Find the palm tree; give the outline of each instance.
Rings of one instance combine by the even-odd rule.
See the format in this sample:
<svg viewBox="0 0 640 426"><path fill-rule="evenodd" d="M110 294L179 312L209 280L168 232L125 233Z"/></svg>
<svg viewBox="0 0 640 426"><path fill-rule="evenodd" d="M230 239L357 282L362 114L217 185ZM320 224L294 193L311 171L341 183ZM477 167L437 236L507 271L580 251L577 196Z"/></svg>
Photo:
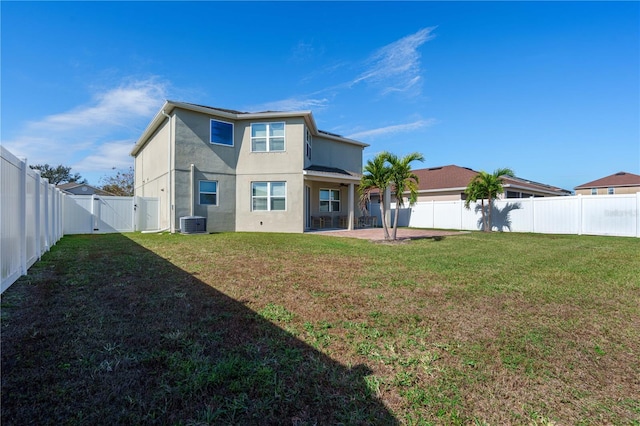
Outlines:
<svg viewBox="0 0 640 426"><path fill-rule="evenodd" d="M379 191L382 221L385 241L389 239L388 227L386 221L384 194L390 183L390 176L391 169L386 165L388 153L383 151L371 160L368 160L364 168L364 172L359 187L359 192L361 203L369 198L370 193L375 190Z"/></svg>
<svg viewBox="0 0 640 426"><path fill-rule="evenodd" d="M424 156L417 152L415 152L400 158L393 154L387 154L386 161L390 164L391 172L391 182L393 182L396 205L391 239L396 241L398 224L399 212L400 208L404 206L404 193L409 191L409 207L416 203L419 179L412 171L410 164L414 161L424 161Z"/></svg>
<svg viewBox="0 0 640 426"><path fill-rule="evenodd" d="M469 183L465 191L467 197L465 201L465 207L469 210L471 202L475 202L480 198L482 207L481 211L482 213L483 231L490 232L492 228L491 217L491 213L493 201L498 195L504 192L503 185L503 176L515 177L512 169L507 168L496 169L491 175L484 171L480 171ZM489 202L486 210L484 202L485 198ZM488 222L486 211L488 209Z"/></svg>

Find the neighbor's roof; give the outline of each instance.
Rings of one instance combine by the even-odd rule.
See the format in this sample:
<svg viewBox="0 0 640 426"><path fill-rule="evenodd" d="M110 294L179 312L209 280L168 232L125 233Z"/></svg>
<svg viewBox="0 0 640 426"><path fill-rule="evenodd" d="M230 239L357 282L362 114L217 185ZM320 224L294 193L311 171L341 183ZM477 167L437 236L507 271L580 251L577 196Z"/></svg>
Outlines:
<svg viewBox="0 0 640 426"><path fill-rule="evenodd" d="M305 120L313 135L341 142L357 145L363 148L369 146L368 144L318 129L311 111L307 110L303 111L277 111L245 112L228 109L199 105L190 103L173 101L167 100L160 110L152 120L136 143L130 154L130 155L135 156L153 134L166 119L163 113L170 114L176 108L198 112L224 119L237 120L264 119L280 119L294 117L301 117Z"/></svg>
<svg viewBox="0 0 640 426"><path fill-rule="evenodd" d="M640 175L638 175L621 171L612 175L607 176L575 187L574 189L584 189L604 187L615 187L636 186L640 186Z"/></svg>
<svg viewBox="0 0 640 426"><path fill-rule="evenodd" d="M468 183L479 173L469 168L456 166L457 165L450 165L446 166L412 170L419 180L419 190L424 191L450 189L465 189Z"/></svg>
<svg viewBox="0 0 640 426"><path fill-rule="evenodd" d="M419 178L419 192L434 192L446 190L464 190L472 179L479 173L472 169L455 165L444 166L413 170L413 173ZM549 185L517 177L509 177L505 176L503 179L503 186L507 189L513 189L528 190L551 194L562 195L569 195L571 191Z"/></svg>
<svg viewBox="0 0 640 426"><path fill-rule="evenodd" d="M72 182L65 183L56 185L56 187L62 191L67 193L71 193L70 190L80 187L85 187L93 189L96 195L108 195L113 196L114 194L99 188L93 186L88 184Z"/></svg>

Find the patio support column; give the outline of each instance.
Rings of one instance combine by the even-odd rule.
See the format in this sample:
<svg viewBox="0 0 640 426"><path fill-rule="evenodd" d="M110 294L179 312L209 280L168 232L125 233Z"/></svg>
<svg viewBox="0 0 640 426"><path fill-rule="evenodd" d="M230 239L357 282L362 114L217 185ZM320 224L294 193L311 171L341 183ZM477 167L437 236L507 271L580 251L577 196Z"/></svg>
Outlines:
<svg viewBox="0 0 640 426"><path fill-rule="evenodd" d="M347 229L349 230L353 230L354 216L354 187L355 187L353 183L349 183L348 198L348 224Z"/></svg>

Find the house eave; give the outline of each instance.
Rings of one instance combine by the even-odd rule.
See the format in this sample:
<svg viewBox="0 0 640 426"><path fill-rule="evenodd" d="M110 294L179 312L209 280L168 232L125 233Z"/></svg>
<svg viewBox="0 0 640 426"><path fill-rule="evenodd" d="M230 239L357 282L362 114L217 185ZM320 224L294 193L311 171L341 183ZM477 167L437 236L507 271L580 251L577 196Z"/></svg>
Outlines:
<svg viewBox="0 0 640 426"><path fill-rule="evenodd" d="M341 173L325 172L317 171L303 170L303 176L308 180L340 182L359 183L362 177L358 175L346 175Z"/></svg>
<svg viewBox="0 0 640 426"><path fill-rule="evenodd" d="M503 187L505 190L510 189L516 189L522 191L537 193L541 193L560 196L565 195L571 195L571 192L563 189L554 190L539 188L533 188L528 186L512 184L504 184Z"/></svg>
<svg viewBox="0 0 640 426"><path fill-rule="evenodd" d="M149 124L135 144L130 155L135 157L140 150L151 136L164 121L166 118L163 114L163 112L169 115L176 108L202 113L232 120L247 120L276 119L302 117L314 136L320 137L359 146L364 149L368 144L358 141L325 133L318 129L314 118L312 112L308 110L298 111L278 112L234 113L213 108L181 102L167 100Z"/></svg>

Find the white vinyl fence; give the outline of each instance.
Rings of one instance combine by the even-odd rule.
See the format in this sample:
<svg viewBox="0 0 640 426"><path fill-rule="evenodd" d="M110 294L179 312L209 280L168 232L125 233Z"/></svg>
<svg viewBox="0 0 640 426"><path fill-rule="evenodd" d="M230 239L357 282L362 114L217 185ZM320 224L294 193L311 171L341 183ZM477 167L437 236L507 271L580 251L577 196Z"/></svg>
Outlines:
<svg viewBox="0 0 640 426"><path fill-rule="evenodd" d="M0 146L1 159L0 168L0 294L4 291L29 269L38 259L66 234L108 233L157 230L159 225L159 203L157 198L143 197L101 197L93 195L78 196L65 194L40 176L39 172L30 168L25 160L18 159L4 147Z"/></svg>
<svg viewBox="0 0 640 426"><path fill-rule="evenodd" d="M640 237L640 193L635 194L554 197L496 200L492 210L492 224L494 230L510 232L525 232L555 234L600 235ZM480 204L472 204L470 209L466 209L462 200L455 201L434 201L420 202L409 208L402 208L399 213L398 225L411 227L468 230L482 230L482 213ZM380 219L380 204L372 204L371 213ZM391 220L393 220L395 204L391 204Z"/></svg>
<svg viewBox="0 0 640 426"><path fill-rule="evenodd" d="M159 218L159 206L157 198L143 197L123 197L88 195L70 195L65 197L64 212L64 234L114 233L157 230Z"/></svg>
<svg viewBox="0 0 640 426"><path fill-rule="evenodd" d="M0 273L0 292L3 292L21 276L25 274L30 267L63 236L62 222L64 194L40 176L39 172L28 167L27 162L16 157L0 145L1 160L0 165Z"/></svg>

